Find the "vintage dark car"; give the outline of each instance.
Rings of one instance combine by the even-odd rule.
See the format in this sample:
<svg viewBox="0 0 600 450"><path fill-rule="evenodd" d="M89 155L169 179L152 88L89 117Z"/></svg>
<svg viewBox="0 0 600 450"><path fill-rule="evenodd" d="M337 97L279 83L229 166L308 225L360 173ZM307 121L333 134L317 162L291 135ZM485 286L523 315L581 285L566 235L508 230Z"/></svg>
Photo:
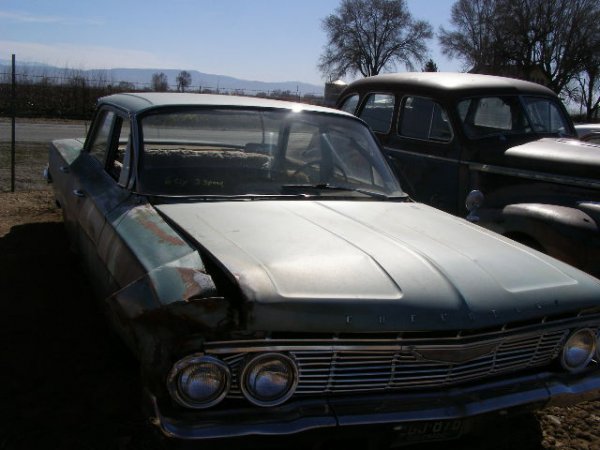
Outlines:
<svg viewBox="0 0 600 450"><path fill-rule="evenodd" d="M575 124L575 128L576 134L579 139L583 141L588 142L595 144L600 144L600 124L597 123L593 124Z"/></svg>
<svg viewBox="0 0 600 450"><path fill-rule="evenodd" d="M382 427L369 437L443 439L458 436L480 417L553 404L567 404L600 397L599 353L600 281L564 263L461 219L410 200L397 182L368 126L354 116L332 109L253 98L191 94L117 94L101 99L87 139L54 141L50 149L48 173L71 240L80 255L112 324L140 361L144 396L152 422L168 437L188 440L265 435L312 434L311 430L349 430L367 426Z"/></svg>
<svg viewBox="0 0 600 450"><path fill-rule="evenodd" d="M524 243L600 277L600 147L577 140L573 125L561 102L551 90L535 83L500 77L459 73L404 73L380 75L359 80L349 85L339 98L338 106L345 111L354 113L368 123L378 137L397 174L405 191L417 200L457 215L467 216L466 203L472 211L469 218L498 233Z"/></svg>

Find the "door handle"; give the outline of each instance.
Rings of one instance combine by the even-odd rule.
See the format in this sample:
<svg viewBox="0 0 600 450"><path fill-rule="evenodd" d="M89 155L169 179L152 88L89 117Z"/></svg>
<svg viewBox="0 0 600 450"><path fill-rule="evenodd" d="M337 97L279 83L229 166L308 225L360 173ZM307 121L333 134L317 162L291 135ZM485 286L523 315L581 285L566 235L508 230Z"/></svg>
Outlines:
<svg viewBox="0 0 600 450"><path fill-rule="evenodd" d="M59 168L60 172L64 173L66 173L64 174L69 173L69 167L67 166L60 166Z"/></svg>
<svg viewBox="0 0 600 450"><path fill-rule="evenodd" d="M77 197L82 198L86 196L84 191L77 189L76 189L72 191L73 195L75 195Z"/></svg>

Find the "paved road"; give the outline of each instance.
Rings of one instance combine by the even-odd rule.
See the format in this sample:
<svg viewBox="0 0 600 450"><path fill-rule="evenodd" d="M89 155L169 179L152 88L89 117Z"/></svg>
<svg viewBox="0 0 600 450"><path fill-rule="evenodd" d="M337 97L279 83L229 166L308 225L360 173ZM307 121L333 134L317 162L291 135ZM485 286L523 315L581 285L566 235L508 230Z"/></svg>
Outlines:
<svg viewBox="0 0 600 450"><path fill-rule="evenodd" d="M15 129L17 142L25 142L46 143L56 139L69 138L85 137L90 122L78 121L57 121L43 120L37 121L33 119L16 119L16 124ZM0 142L11 142L11 120L8 118L0 118Z"/></svg>

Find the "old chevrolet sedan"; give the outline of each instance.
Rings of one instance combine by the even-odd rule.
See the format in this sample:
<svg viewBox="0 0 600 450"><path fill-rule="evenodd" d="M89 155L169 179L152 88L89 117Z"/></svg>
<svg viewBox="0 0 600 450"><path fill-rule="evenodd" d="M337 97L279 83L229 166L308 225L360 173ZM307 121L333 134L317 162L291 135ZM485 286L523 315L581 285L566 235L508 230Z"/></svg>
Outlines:
<svg viewBox="0 0 600 450"><path fill-rule="evenodd" d="M600 282L583 272L466 221L410 200L395 179L368 125L347 113L307 105L230 96L149 93L112 95L101 99L88 138L56 141L51 144L48 172L72 242L83 260L112 324L141 362L144 395L152 421L166 436L182 439L205 439L259 435L286 435L318 429L341 430L374 425L396 440L457 437L478 417L555 404L568 404L600 396L599 346Z"/></svg>

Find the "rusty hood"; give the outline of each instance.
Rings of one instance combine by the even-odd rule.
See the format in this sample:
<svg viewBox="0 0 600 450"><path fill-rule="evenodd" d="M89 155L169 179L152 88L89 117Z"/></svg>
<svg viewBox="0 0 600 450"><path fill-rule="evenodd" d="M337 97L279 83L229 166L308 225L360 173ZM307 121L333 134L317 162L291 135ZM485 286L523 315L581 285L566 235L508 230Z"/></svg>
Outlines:
<svg viewBox="0 0 600 450"><path fill-rule="evenodd" d="M566 265L455 217L421 204L371 201L273 201L267 200L191 203L158 205L156 209L197 244L201 254L212 259L238 285L247 306L249 328L293 331L386 331L404 329L438 329L473 328L562 312L596 304L600 298L600 282Z"/></svg>

